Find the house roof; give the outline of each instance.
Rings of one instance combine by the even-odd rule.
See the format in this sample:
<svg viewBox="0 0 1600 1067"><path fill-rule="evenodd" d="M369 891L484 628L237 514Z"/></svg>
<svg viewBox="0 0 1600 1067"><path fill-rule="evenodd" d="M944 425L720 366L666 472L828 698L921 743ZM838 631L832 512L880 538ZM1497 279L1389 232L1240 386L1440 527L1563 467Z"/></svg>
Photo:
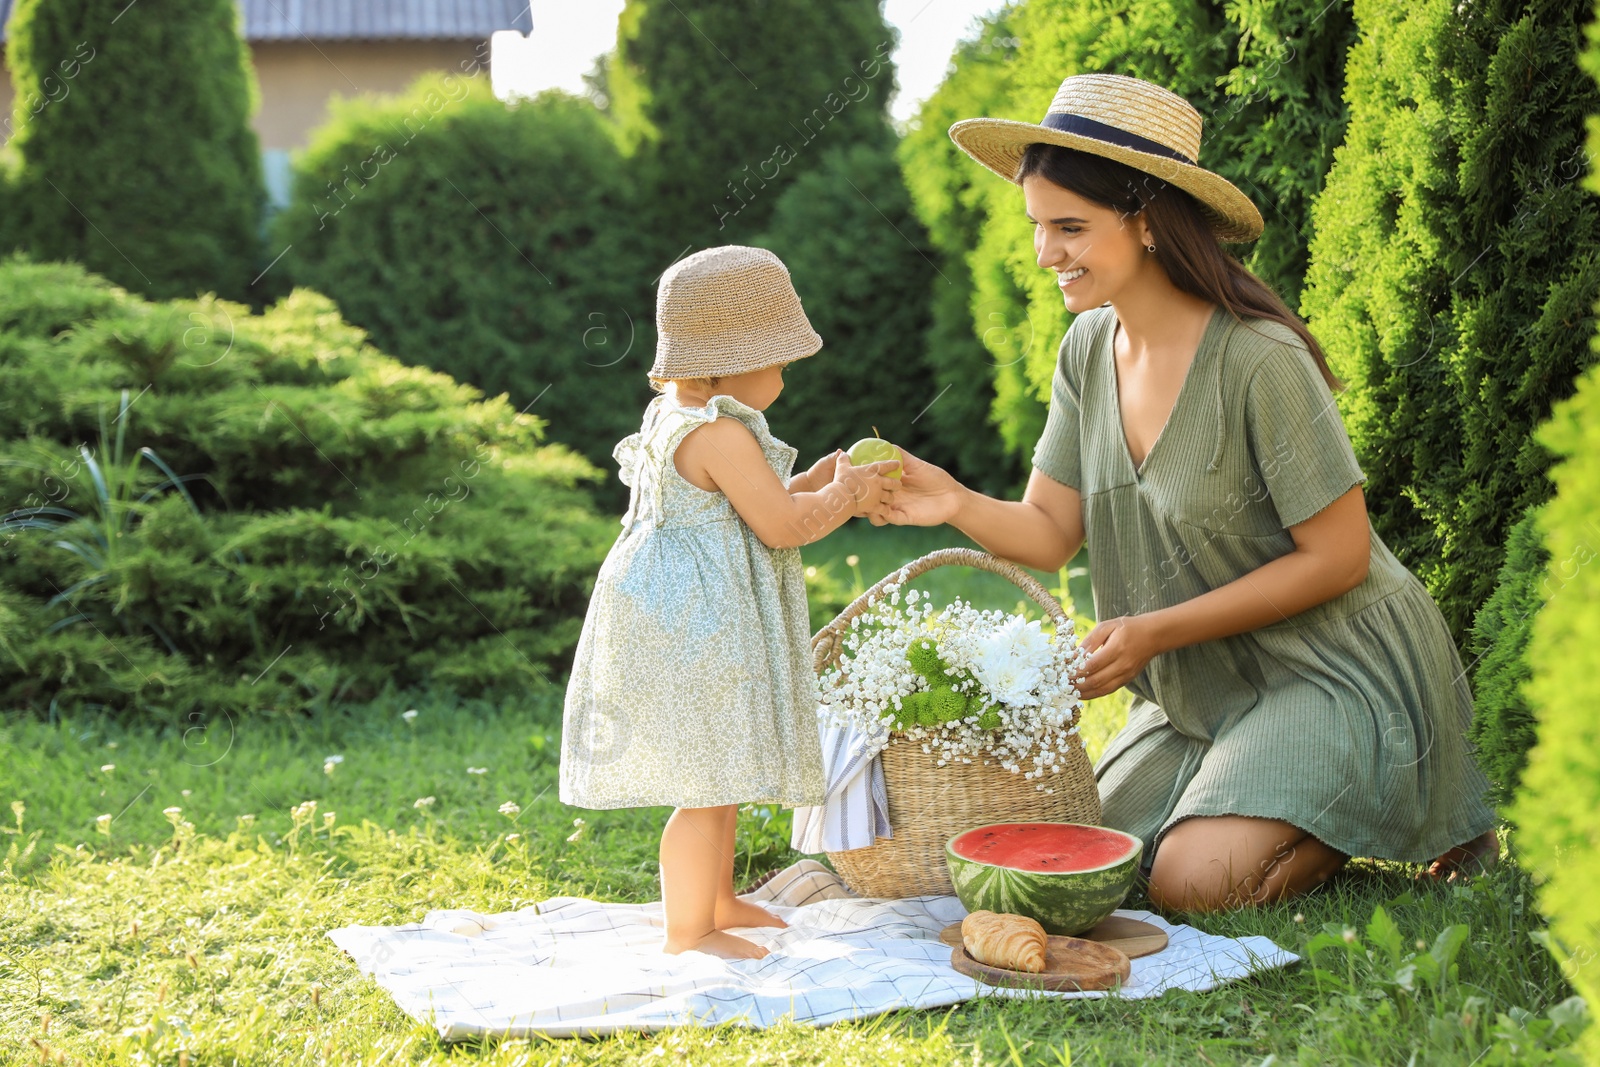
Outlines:
<svg viewBox="0 0 1600 1067"><path fill-rule="evenodd" d="M379 4L368 0L238 0L243 12L243 35L247 42L291 41L308 39L319 41L404 40L485 40L496 30L515 29L525 33L531 29L529 0L388 0ZM0 0L0 41L6 40L5 27L9 20L14 0Z"/></svg>

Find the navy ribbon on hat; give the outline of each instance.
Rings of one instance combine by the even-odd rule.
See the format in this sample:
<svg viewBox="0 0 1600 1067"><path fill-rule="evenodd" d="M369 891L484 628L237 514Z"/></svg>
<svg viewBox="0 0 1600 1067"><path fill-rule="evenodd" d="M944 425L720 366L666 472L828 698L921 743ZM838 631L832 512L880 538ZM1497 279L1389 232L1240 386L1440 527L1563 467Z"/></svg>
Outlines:
<svg viewBox="0 0 1600 1067"><path fill-rule="evenodd" d="M1110 125L1078 115L1063 113L1053 113L1047 115L1039 125L1052 129L1088 137L1119 146L1172 159L1190 166L1196 166L1197 162L1186 155L1161 143Z"/></svg>

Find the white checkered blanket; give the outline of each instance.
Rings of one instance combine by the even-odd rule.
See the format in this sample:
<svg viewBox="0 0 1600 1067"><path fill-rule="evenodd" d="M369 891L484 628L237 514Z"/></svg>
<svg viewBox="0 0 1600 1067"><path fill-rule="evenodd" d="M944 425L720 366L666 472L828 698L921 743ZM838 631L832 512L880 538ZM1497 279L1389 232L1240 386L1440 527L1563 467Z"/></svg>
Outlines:
<svg viewBox="0 0 1600 1067"><path fill-rule="evenodd" d="M1170 935L1167 949L1133 961L1131 977L1118 992L1049 992L991 987L959 973L950 966L951 948L938 939L941 930L967 913L953 895L880 900L857 898L823 864L804 858L747 895L787 921L788 928L749 928L738 933L770 948L761 960L726 960L699 952L663 954L661 903L622 904L559 896L519 910L488 915L464 909L431 910L420 922L396 926L346 926L327 933L414 1018L434 1026L446 1042L483 1034L509 1037L599 1035L627 1029L651 1031L682 1024L768 1026L785 1017L819 1026L903 1008L936 1008L982 996L1151 998L1173 988L1200 991L1299 959L1264 937L1227 938L1168 923L1149 912L1124 910L1116 913L1154 923Z"/></svg>

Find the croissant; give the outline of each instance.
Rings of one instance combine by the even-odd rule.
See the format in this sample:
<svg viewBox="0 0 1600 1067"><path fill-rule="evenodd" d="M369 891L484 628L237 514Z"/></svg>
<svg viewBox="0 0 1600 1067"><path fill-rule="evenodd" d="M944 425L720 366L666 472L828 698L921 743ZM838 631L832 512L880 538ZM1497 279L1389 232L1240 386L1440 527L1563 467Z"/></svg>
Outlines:
<svg viewBox="0 0 1600 1067"><path fill-rule="evenodd" d="M990 966L1035 973L1042 972L1046 965L1047 935L1040 923L1030 917L979 910L966 915L961 924L962 941L967 952L975 959Z"/></svg>

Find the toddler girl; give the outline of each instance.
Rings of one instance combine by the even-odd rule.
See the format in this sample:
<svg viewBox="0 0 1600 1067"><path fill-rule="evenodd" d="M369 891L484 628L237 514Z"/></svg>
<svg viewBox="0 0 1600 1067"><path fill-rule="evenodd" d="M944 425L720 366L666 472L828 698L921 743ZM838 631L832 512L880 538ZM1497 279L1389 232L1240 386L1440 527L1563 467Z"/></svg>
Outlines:
<svg viewBox="0 0 1600 1067"><path fill-rule="evenodd" d="M730 958L761 958L767 950L727 929L785 925L779 917L733 894L735 812L740 802L821 805L825 792L809 651L809 622L799 547L884 504L899 482L886 476L894 461L856 467L838 450L790 478L797 451L771 436L763 412L781 393L784 366L821 348L781 261L765 249L725 245L705 250L674 264L662 277L657 300L658 345L650 382L663 393L646 407L641 429L613 450L631 496L622 531L598 573L566 693L559 794L563 803L592 808L674 805L659 846L667 953L694 949Z"/></svg>

